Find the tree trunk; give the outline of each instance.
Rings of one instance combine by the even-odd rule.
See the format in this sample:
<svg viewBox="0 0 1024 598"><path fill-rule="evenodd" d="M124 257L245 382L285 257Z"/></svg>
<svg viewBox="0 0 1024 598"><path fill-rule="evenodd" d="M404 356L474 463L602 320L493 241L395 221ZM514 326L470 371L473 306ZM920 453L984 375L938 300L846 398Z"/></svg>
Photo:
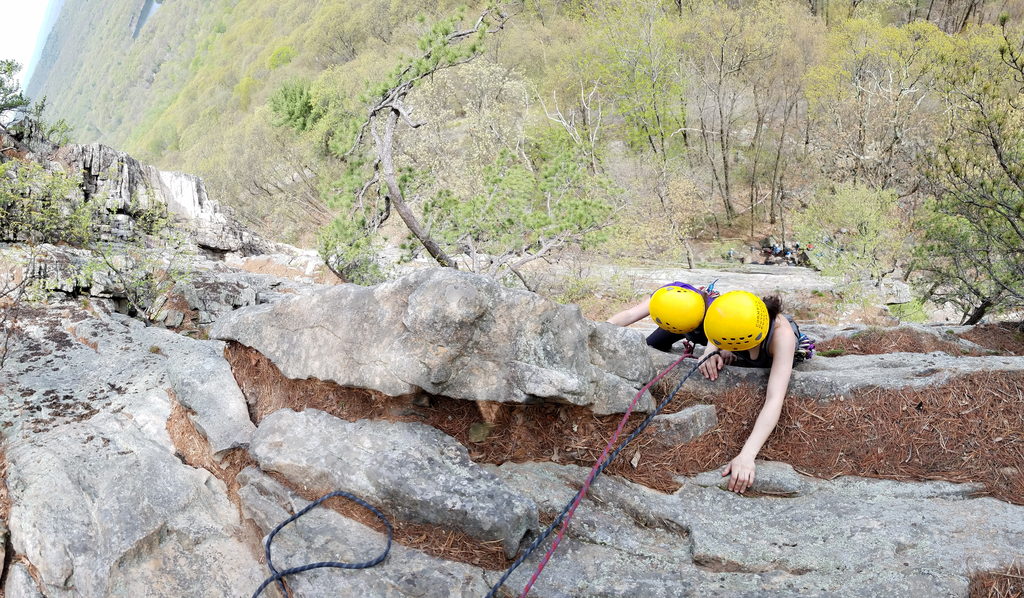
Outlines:
<svg viewBox="0 0 1024 598"><path fill-rule="evenodd" d="M977 306L974 309L967 317L967 318L963 323L963 325L974 325L981 321L981 319L985 316L986 312L992 305L991 300L985 299Z"/></svg>
<svg viewBox="0 0 1024 598"><path fill-rule="evenodd" d="M431 256L442 266L457 269L457 265L440 247L430 236L420 223L406 203L396 176L393 159L394 139L394 132L400 115L397 110L391 108L386 121L383 139L378 140L377 147L378 153L381 163L381 173L386 183L391 201L395 209L409 230L419 241Z"/></svg>

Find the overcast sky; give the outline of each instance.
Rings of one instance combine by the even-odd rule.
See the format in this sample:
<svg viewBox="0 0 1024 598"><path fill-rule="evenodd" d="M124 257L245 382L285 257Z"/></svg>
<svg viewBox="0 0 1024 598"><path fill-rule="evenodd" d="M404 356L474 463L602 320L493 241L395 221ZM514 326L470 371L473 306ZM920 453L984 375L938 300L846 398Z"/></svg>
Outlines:
<svg viewBox="0 0 1024 598"><path fill-rule="evenodd" d="M3 18L3 33L0 37L0 59L14 59L22 65L22 69L19 75L23 89L27 82L24 78L33 55L46 12L47 7L51 0L0 0L0 14Z"/></svg>

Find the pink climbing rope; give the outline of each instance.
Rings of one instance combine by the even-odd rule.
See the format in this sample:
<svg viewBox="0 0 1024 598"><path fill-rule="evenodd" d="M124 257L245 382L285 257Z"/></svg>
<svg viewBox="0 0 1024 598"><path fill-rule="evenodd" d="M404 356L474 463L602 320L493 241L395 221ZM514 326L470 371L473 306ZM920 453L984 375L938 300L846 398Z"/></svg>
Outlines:
<svg viewBox="0 0 1024 598"><path fill-rule="evenodd" d="M551 546L540 561L535 572L521 593L519 598L526 598L529 592L553 554L567 530L574 513L577 507L586 495L602 464L616 442L638 401L649 388L676 367L684 360L692 356L692 345L687 345L683 355L644 386L632 400L619 423L617 428L592 468L580 491L568 511Z"/></svg>

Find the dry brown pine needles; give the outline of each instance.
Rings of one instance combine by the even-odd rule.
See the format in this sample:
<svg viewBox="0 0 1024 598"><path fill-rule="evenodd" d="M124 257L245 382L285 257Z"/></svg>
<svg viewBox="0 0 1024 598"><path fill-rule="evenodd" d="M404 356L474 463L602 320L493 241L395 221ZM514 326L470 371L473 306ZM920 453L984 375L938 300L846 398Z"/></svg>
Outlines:
<svg viewBox="0 0 1024 598"><path fill-rule="evenodd" d="M1017 504L1024 504L1024 373L980 373L958 378L939 388L897 391L878 389L825 403L793 396L786 399L778 425L759 457L789 463L802 472L828 479L844 474L899 480L943 480L980 483L982 493ZM317 407L344 419L381 418L396 421L419 421L434 426L464 443L474 461L490 463L544 461L592 466L621 416L596 416L586 408L557 405L503 405L498 422L482 442L471 441L471 428L481 420L474 403L432 396L428 406L414 404L408 399L390 399L371 392L340 388L328 382L286 380L271 363L253 350L234 345L227 352L239 383L259 417L279 407ZM669 492L679 487L675 477L707 471L723 465L739 452L763 403L764 389L748 387L728 390L713 398L720 424L700 438L680 446L661 446L653 435L643 433L607 471L657 490ZM485 547L469 539L449 557L458 560ZM684 392L670 405L673 411L699 402ZM623 438L645 417L638 413L627 423ZM482 566L498 567L502 559L495 558ZM441 556L438 547L419 546ZM636 468L629 463L638 451Z"/></svg>

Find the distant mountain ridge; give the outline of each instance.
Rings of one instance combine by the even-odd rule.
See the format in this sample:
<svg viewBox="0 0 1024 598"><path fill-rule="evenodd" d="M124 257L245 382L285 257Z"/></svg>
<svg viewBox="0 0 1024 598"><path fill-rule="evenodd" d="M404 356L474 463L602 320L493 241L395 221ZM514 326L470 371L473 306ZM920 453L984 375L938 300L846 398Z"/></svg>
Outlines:
<svg viewBox="0 0 1024 598"><path fill-rule="evenodd" d="M40 31L33 54L28 64L24 65L25 71L25 83L23 87L28 90L37 71L37 67L46 45L49 35L61 13L66 0L50 0Z"/></svg>

